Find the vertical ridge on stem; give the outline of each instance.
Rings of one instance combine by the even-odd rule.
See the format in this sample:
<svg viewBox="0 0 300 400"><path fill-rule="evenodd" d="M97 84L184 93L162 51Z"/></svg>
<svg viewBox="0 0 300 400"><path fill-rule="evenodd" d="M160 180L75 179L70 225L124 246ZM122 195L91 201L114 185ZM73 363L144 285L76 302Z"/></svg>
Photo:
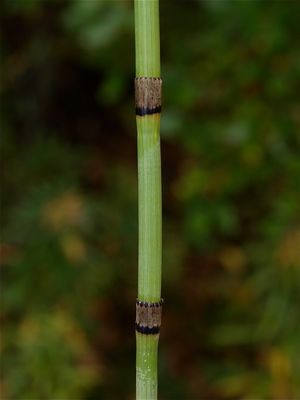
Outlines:
<svg viewBox="0 0 300 400"><path fill-rule="evenodd" d="M136 348L136 399L141 400L157 400L157 361L159 334L159 326L144 326L147 322L151 325L156 317L143 311L143 307L161 305L161 273L162 243L161 189L160 123L161 97L159 24L159 0L135 0L136 83L136 114L138 158L138 201L139 223L138 266L138 300L144 304L138 311L142 314L137 317ZM144 322L140 327L139 321Z"/></svg>
<svg viewBox="0 0 300 400"><path fill-rule="evenodd" d="M160 77L160 41L159 18L159 0L135 0L135 33L136 55L136 77Z"/></svg>

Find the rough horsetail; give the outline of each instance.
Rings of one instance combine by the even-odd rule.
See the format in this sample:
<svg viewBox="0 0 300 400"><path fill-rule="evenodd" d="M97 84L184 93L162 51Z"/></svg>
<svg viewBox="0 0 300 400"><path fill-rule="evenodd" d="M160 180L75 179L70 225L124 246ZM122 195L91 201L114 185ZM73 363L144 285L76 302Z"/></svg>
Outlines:
<svg viewBox="0 0 300 400"><path fill-rule="evenodd" d="M159 27L159 0L135 0L135 33L136 55L135 102L137 130L138 154L138 199L139 221L138 270L138 298L136 304L136 379L136 399L141 400L152 400L157 399L157 357L162 305L161 292L161 171L160 148L160 122L162 81L160 77L160 50Z"/></svg>

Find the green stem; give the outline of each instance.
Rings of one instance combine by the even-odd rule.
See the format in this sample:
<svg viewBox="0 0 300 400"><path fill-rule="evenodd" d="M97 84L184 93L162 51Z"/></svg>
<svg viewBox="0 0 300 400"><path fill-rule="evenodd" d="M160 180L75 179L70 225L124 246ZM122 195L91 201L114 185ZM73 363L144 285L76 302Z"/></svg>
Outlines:
<svg viewBox="0 0 300 400"><path fill-rule="evenodd" d="M143 301L150 302L158 302L161 297L161 171L160 148L160 113L137 117L138 162L139 228L138 277L138 298ZM160 77L160 53L159 30L159 0L135 0L135 26L136 48L136 77ZM157 400L157 359L159 335L147 335L136 332L137 349L136 360L136 400Z"/></svg>
<svg viewBox="0 0 300 400"><path fill-rule="evenodd" d="M157 400L157 364L158 342L158 335L144 335L137 333L137 338L136 373L136 400Z"/></svg>
<svg viewBox="0 0 300 400"><path fill-rule="evenodd" d="M160 300L161 296L161 172L160 149L159 116L155 115L149 115L151 116L137 117L138 145L138 169L139 221L139 252L138 283L138 296L139 300L151 302L156 302Z"/></svg>
<svg viewBox="0 0 300 400"><path fill-rule="evenodd" d="M160 42L159 19L159 0L135 0L135 31L136 53L136 77L160 77Z"/></svg>

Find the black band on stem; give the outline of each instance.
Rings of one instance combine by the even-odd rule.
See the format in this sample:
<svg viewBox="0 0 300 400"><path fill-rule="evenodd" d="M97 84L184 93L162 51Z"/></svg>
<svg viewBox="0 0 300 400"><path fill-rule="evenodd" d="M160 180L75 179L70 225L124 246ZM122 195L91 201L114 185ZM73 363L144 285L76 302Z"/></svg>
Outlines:
<svg viewBox="0 0 300 400"><path fill-rule="evenodd" d="M161 112L161 106L160 106L153 108L154 109L143 107L137 107L135 108L135 112L137 116L143 116L147 115L160 114Z"/></svg>

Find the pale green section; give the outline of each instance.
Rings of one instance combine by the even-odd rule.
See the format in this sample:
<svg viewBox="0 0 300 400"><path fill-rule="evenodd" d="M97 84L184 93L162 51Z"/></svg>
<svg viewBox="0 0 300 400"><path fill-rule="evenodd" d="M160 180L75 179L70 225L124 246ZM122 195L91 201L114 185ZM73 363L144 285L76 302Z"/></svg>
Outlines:
<svg viewBox="0 0 300 400"><path fill-rule="evenodd" d="M161 298L161 215L161 169L160 146L160 114L154 114L141 117L137 117L138 145L138 167L139 241L138 264L138 298L143 301L156 302ZM159 4L159 0L135 0L136 73L136 77L160 77ZM157 367L158 335L144 335L137 332L136 337L137 346L136 361L136 400L157 400Z"/></svg>
<svg viewBox="0 0 300 400"><path fill-rule="evenodd" d="M136 77L160 77L160 43L159 20L159 0L135 0L135 34L136 56Z"/></svg>
<svg viewBox="0 0 300 400"><path fill-rule="evenodd" d="M157 114L152 116L137 117L138 143L138 184L139 206L139 245L138 262L139 266L138 271L138 297L140 300L156 302L160 300L161 296L161 243L162 239L161 202L161 169L160 146L160 118Z"/></svg>
<svg viewBox="0 0 300 400"><path fill-rule="evenodd" d="M158 335L143 335L136 332L137 353L136 358L136 374L137 378L136 383L136 400L157 400L157 363L158 341Z"/></svg>

